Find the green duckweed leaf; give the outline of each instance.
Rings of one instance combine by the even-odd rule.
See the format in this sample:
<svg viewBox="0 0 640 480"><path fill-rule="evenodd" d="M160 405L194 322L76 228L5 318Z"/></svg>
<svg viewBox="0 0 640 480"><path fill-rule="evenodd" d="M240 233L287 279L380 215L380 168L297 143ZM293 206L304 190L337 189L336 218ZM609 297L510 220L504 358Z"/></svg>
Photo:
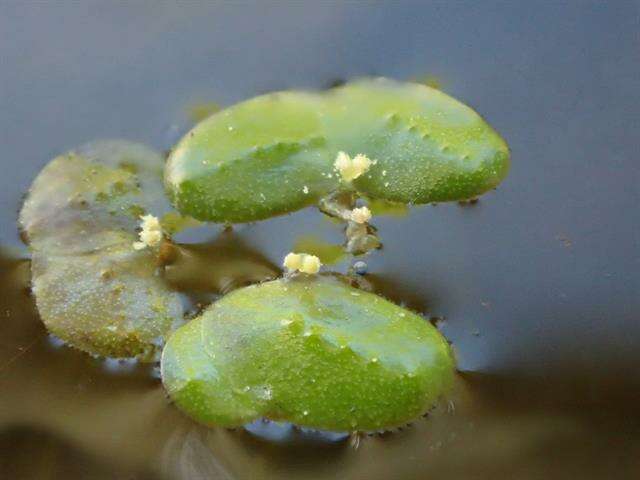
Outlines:
<svg viewBox="0 0 640 480"><path fill-rule="evenodd" d="M324 105L319 95L297 92L281 92L252 99L217 113L198 125L181 140L173 150L166 167L165 180L169 194L178 210L199 220L229 222L244 222L273 216L302 208L316 203L320 197L337 186L337 180L322 176L330 171L319 113ZM305 184L313 187L304 191Z"/></svg>
<svg viewBox="0 0 640 480"><path fill-rule="evenodd" d="M20 215L20 226L32 252L32 288L41 318L50 331L73 346L90 353L108 356L150 358L162 342L162 338L182 317L182 307L178 295L170 291L158 275L156 256L149 250L134 251L132 244L136 241L140 215L150 210L157 214L168 207L163 198L162 174L163 160L157 153L141 145L123 141L103 141L89 144L52 160L40 173L31 186Z"/></svg>
<svg viewBox="0 0 640 480"><path fill-rule="evenodd" d="M376 162L367 173L354 181L352 187L364 196L391 201L420 204L473 198L497 186L506 175L509 165L509 149L499 135L473 110L438 90L422 85L378 79L358 81L320 93L290 91L270 94L251 99L216 113L199 124L178 143L170 155L165 172L165 183L172 202L183 213L204 221L229 222L248 222L290 212L316 203L322 197L344 187L332 168L339 150L352 154L363 153Z"/></svg>
<svg viewBox="0 0 640 480"><path fill-rule="evenodd" d="M333 101L338 105L352 105L345 109L336 108L337 116L331 120L332 137L345 151L363 153L377 161L368 172L354 181L356 190L369 197L406 203L421 204L474 198L496 187L506 175L509 167L509 150L503 139L472 109L436 89L417 84L404 84L385 80L353 83L335 91Z"/></svg>
<svg viewBox="0 0 640 480"><path fill-rule="evenodd" d="M164 349L162 359L162 378L169 395L184 412L201 423L229 427L240 426L258 418L289 421L299 425L335 431L378 430L401 425L424 413L451 385L454 374L454 362L447 342L435 328L421 317L376 295L356 289L333 277L301 275L290 279L276 280L236 290L210 306L202 315L180 328L171 336Z"/></svg>

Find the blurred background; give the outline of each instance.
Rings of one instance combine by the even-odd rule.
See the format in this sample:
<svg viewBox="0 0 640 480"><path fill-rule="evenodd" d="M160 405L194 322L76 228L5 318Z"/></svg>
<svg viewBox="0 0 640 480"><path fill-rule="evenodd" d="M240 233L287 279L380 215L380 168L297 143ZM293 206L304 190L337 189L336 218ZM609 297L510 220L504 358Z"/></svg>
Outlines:
<svg viewBox="0 0 640 480"><path fill-rule="evenodd" d="M571 473L586 478L640 478L640 375L636 367L640 359L640 140L640 1L605 2L271 1L218 2L0 1L0 241L7 258L2 260L3 296L0 315L0 478L337 478L423 478L430 473L452 478L564 478ZM109 373L93 359L50 345L19 285L24 253L16 228L16 216L24 193L39 170L55 155L96 138L127 138L165 150L171 146L212 102L224 106L267 91L292 88L327 88L350 78L374 75L429 83L471 105L501 133L512 149L512 171L502 186L472 206L444 205L415 208L405 217L376 219L386 249L368 259L370 270L385 279L388 295L426 314L446 318L441 328L458 353L469 406L453 419L445 416L384 441L368 438L357 451L345 445L275 446L244 433L206 432L191 425L166 406L157 382L137 372ZM316 212L307 211L237 229L238 238L276 264L302 234L316 233L331 241L341 238ZM199 235L213 239L220 231L214 227Z"/></svg>

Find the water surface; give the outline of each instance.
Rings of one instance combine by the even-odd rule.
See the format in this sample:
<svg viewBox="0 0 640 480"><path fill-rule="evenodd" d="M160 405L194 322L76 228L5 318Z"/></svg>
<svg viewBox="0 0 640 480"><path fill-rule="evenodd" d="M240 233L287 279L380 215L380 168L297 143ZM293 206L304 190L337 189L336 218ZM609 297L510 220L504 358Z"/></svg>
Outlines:
<svg viewBox="0 0 640 480"><path fill-rule="evenodd" d="M556 4L535 2L429 3L421 2L276 4L270 2L176 6L146 2L127 5L88 1L49 4L0 2L0 143L3 148L0 183L0 289L0 478L372 478L620 478L640 476L640 375L635 367L640 360L640 253L638 131L639 126L638 2ZM273 89L296 87L324 87L339 79L373 74L405 79L427 75L437 75L445 90L476 107L513 147L513 169L504 185L471 206L445 205L414 208L407 216L375 218L385 248L366 259L377 291L426 315L445 318L440 327L456 348L461 374L453 400L401 431L351 442L318 442L295 435L290 443L266 442L245 431L208 430L195 425L169 404L151 367L108 364L58 344L45 334L28 295L28 265L14 225L22 195L41 167L56 154L92 139L118 137L142 141L164 150L189 126L189 107L201 101L226 104ZM340 230L313 209L235 229L237 252L250 254L265 269L274 268L300 237L311 234L333 243L340 242ZM216 241L223 229L214 227L189 233L182 241Z"/></svg>

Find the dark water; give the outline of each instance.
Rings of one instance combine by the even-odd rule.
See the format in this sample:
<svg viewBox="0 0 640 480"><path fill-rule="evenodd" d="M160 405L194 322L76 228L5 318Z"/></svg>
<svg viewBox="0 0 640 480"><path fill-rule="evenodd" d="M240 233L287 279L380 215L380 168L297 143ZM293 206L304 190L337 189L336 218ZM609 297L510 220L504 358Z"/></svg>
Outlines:
<svg viewBox="0 0 640 480"><path fill-rule="evenodd" d="M640 228L640 165L638 161L640 120L640 4L636 2L518 2L258 3L171 6L152 2L0 3L0 186L0 244L4 245L0 274L0 478L168 478L571 478L640 478ZM380 437L363 437L359 442L323 443L299 437L289 445L264 442L246 432L199 428L167 403L158 381L146 367L105 364L49 340L27 296L28 270L14 224L21 197L38 170L54 155L93 138L124 137L166 149L189 124L185 108L202 100L229 103L268 90L291 87L324 87L337 79L371 74L408 78L435 74L447 91L473 105L503 134L513 149L513 168L505 184L473 206L444 205L413 209L408 216L375 218L386 248L367 259L377 290L428 315L446 317L441 327L458 352L461 375L453 398L408 428ZM312 210L235 229L237 252L261 266L232 272L241 284L273 268L301 235L313 234L333 242L340 242L340 231ZM182 240L199 241L217 238L222 229L213 226Z"/></svg>

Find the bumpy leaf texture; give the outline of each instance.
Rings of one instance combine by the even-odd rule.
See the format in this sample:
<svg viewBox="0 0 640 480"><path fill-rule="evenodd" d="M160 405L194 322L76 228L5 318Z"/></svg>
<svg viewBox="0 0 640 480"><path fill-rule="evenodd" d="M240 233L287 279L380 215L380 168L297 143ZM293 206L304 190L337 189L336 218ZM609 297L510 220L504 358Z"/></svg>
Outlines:
<svg viewBox="0 0 640 480"><path fill-rule="evenodd" d="M202 315L177 330L168 341L162 355L162 378L166 389L179 408L200 423L230 427L240 426L259 418L290 421L298 425L333 431L376 430L402 425L423 413L451 386L454 374L454 362L448 343L435 328L423 318L376 295L356 289L333 277L300 275L290 279L280 279L236 290L210 306Z"/></svg>
<svg viewBox="0 0 640 480"><path fill-rule="evenodd" d="M104 356L152 358L163 341L163 337L182 319L182 306L178 295L169 290L158 276L155 255L147 250L135 251L132 246L137 237L138 218L150 209L157 213L168 207L164 200L162 181L163 159L157 153L142 145L123 141L102 141L89 144L56 158L46 165L32 184L20 214L20 226L32 252L32 287L40 315L48 330L75 347L90 353Z"/></svg>
<svg viewBox="0 0 640 480"><path fill-rule="evenodd" d="M199 124L178 143L170 155L165 173L165 183L170 197L178 210L199 220L221 222L250 222L293 211L316 203L320 198L341 188L351 188L369 198L413 204L471 199L496 187L507 174L509 167L509 150L503 139L472 109L438 90L419 84L403 83L385 79L357 81L322 93L291 91L279 92L253 98L216 113ZM339 150L352 155L363 153L376 162L366 174L356 179L352 185L344 185L332 167Z"/></svg>

